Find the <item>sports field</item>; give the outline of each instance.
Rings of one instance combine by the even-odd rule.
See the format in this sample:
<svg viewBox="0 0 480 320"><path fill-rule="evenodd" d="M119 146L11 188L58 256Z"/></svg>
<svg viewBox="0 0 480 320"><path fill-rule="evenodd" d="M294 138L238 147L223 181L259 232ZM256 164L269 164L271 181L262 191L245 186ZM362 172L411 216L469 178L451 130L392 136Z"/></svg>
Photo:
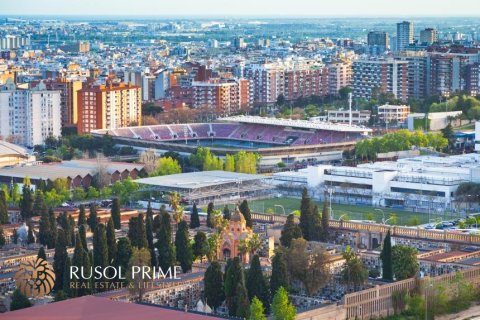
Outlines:
<svg viewBox="0 0 480 320"><path fill-rule="evenodd" d="M429 214L425 213L406 211L389 208L382 208L376 209L369 206L356 205L338 204L332 203L333 219L341 218L351 220L367 220L372 217L377 222L381 223L384 215L385 219L389 219L393 213L397 218L397 225L413 225L429 223ZM279 214L283 214L285 209L285 215L300 209L300 199L292 198L270 198L272 199L256 200L249 201L249 206L252 212L267 212ZM456 215L431 213L430 219L441 220L445 220L459 218ZM317 202L320 212L323 207L323 202Z"/></svg>

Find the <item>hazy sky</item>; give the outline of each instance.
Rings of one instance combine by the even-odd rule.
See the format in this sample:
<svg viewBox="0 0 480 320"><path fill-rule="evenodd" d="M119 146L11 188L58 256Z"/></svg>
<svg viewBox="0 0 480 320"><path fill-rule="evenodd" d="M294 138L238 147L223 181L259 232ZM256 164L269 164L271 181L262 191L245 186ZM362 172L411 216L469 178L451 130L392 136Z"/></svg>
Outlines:
<svg viewBox="0 0 480 320"><path fill-rule="evenodd" d="M251 15L260 16L282 15L341 16L432 16L480 16L480 1L476 0L0 0L0 15L24 15L28 14L49 15L159 15L181 16L188 15L219 16Z"/></svg>

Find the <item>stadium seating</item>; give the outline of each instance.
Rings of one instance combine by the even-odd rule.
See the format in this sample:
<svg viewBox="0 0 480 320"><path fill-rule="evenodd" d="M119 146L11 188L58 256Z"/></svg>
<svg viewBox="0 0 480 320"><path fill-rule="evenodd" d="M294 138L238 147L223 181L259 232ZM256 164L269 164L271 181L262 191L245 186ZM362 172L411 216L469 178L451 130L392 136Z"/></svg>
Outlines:
<svg viewBox="0 0 480 320"><path fill-rule="evenodd" d="M189 139L193 138L200 139L207 139L213 136L218 139L228 139L244 141L252 141L272 144L297 146L333 143L348 141L354 141L360 139L361 135L357 133L349 133L325 130L319 130L311 131L272 125L244 123L194 123L190 124L179 124L157 125L141 127L121 128L113 130L112 135L148 140L171 141L181 140L185 138L185 129L186 127Z"/></svg>

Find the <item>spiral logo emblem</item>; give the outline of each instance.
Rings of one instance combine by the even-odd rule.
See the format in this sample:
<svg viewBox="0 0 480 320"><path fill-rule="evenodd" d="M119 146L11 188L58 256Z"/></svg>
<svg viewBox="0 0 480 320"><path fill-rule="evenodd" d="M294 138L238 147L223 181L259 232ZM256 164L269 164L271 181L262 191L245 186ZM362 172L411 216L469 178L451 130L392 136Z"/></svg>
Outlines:
<svg viewBox="0 0 480 320"><path fill-rule="evenodd" d="M50 293L53 288L55 280L55 274L47 261L38 257L34 260L21 261L19 271L16 272L15 277L16 286L25 296L36 298L42 297Z"/></svg>

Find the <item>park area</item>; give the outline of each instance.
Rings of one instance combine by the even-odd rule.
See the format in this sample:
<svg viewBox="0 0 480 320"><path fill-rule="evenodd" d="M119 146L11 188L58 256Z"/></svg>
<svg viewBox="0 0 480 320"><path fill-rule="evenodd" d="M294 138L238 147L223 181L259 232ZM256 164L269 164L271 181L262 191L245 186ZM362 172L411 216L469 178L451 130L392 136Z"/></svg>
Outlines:
<svg viewBox="0 0 480 320"><path fill-rule="evenodd" d="M391 218L393 214L396 218L390 219L386 224L407 225L411 226L429 223L429 219L439 221L459 218L458 215L454 215L442 213L431 213L429 218L429 213L405 211L400 209L388 208L374 208L370 206L362 205L353 205L332 203L332 207L333 219L354 220L374 220L380 224L383 218L386 220ZM270 198L268 199L253 200L249 201L249 206L252 212L263 213L284 214L288 214L300 209L300 198ZM323 206L323 202L316 202L321 213ZM235 205L228 205L232 209Z"/></svg>

